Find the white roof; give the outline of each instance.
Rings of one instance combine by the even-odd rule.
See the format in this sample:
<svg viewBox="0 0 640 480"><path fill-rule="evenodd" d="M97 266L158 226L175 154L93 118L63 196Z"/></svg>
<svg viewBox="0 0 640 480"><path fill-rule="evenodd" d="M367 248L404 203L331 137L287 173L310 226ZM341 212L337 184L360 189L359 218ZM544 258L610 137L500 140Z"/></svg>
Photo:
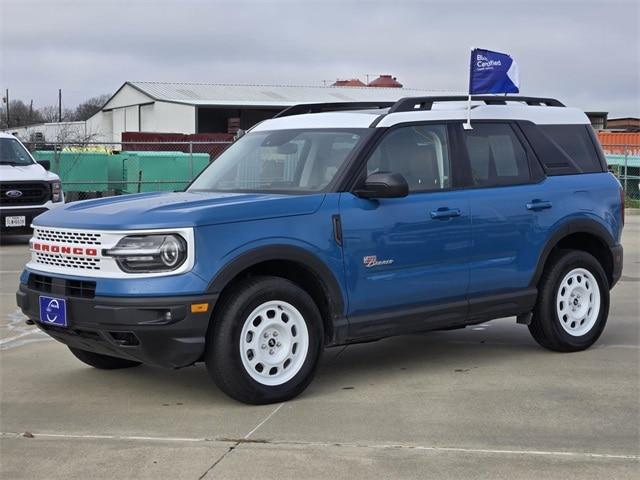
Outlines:
<svg viewBox="0 0 640 480"><path fill-rule="evenodd" d="M433 110L420 110L387 114L387 109L354 112L350 111L317 113L288 116L267 120L254 127L251 131L260 131L302 128L368 128L380 115L384 114L375 127L387 127L406 122L447 120L466 120L467 116L466 104L444 102L440 104L435 104ZM519 120L530 121L536 124L590 124L589 119L580 109L566 107L532 106L521 104L493 105L475 104L471 111L471 121L476 120Z"/></svg>
<svg viewBox="0 0 640 480"><path fill-rule="evenodd" d="M284 107L304 103L315 103L395 101L403 97L434 95L439 92L418 89L400 88L354 87L276 85L260 85L193 83L145 82L132 81L123 85L129 85L154 100L194 105L265 106Z"/></svg>

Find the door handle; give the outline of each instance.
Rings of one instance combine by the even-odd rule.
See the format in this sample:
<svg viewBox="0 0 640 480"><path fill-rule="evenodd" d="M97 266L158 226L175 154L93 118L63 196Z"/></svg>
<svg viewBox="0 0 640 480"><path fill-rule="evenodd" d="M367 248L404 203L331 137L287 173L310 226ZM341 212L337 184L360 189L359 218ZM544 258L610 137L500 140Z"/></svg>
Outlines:
<svg viewBox="0 0 640 480"><path fill-rule="evenodd" d="M552 202L548 201L538 200L540 199L535 199L525 205L528 210L537 211L552 208Z"/></svg>
<svg viewBox="0 0 640 480"><path fill-rule="evenodd" d="M461 212L459 208L451 209L445 207L429 212L432 219L448 219L454 217L460 216Z"/></svg>

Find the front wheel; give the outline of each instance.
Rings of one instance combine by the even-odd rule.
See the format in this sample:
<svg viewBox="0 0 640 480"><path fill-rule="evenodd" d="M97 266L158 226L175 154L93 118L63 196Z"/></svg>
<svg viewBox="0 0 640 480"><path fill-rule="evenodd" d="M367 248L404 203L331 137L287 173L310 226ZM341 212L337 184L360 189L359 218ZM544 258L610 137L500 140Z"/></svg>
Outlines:
<svg viewBox="0 0 640 480"><path fill-rule="evenodd" d="M263 404L285 401L300 394L312 380L323 346L323 331L321 317L317 307L307 292L288 280L277 277L255 277L241 282L224 296L208 333L205 360L210 376L223 391L233 398L246 403Z"/></svg>
<svg viewBox="0 0 640 480"><path fill-rule="evenodd" d="M592 255L583 251L565 250L555 255L545 269L539 285L539 295L529 330L536 341L542 346L551 350L563 352L579 351L588 348L599 338L606 324L609 308L609 284L602 266Z"/></svg>

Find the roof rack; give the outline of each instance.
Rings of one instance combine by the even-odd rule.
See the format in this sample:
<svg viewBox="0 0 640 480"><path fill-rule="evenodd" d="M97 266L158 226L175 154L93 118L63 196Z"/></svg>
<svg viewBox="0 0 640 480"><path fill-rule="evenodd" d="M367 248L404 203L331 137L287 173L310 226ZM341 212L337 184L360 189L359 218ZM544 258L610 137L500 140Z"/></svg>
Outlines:
<svg viewBox="0 0 640 480"><path fill-rule="evenodd" d="M335 111L342 111L368 109L380 109L394 106L397 103L392 101L390 102L346 102L324 103L299 104L288 107L277 114L272 118L283 117L311 113L317 113Z"/></svg>
<svg viewBox="0 0 640 480"><path fill-rule="evenodd" d="M430 96L428 97L406 97L399 100L390 108L388 113L413 111L420 110L431 110L434 103L439 102L452 102L467 101L469 96ZM565 107L560 101L552 98L513 96L483 95L485 96L471 96L471 101L483 101L487 105L506 105L506 101L525 103L532 106Z"/></svg>

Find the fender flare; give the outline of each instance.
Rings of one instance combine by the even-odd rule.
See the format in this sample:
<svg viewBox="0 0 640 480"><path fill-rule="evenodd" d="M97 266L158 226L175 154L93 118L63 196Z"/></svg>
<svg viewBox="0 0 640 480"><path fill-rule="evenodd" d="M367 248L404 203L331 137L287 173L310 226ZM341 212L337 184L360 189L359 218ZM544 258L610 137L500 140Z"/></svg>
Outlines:
<svg viewBox="0 0 640 480"><path fill-rule="evenodd" d="M604 243L610 248L614 247L617 243L611 234L602 224L595 220L585 219L573 219L559 226L549 238L546 243L538 259L536 269L529 286L536 286L543 272L546 263L551 252L558 244L563 239L575 233L584 233L593 235Z"/></svg>
<svg viewBox="0 0 640 480"><path fill-rule="evenodd" d="M342 289L331 269L316 255L300 247L288 245L271 245L252 249L239 255L221 268L209 284L207 292L219 294L238 274L251 267L266 261L280 260L291 261L300 265L318 278L326 293L332 321L344 316L345 301Z"/></svg>

